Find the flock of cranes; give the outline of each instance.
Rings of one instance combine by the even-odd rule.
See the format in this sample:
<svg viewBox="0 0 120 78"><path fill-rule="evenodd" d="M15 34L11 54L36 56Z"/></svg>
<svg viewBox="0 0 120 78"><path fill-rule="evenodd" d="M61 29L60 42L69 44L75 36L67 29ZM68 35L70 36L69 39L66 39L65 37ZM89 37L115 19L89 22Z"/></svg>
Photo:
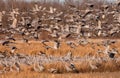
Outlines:
<svg viewBox="0 0 120 78"><path fill-rule="evenodd" d="M51 54L46 54L46 52L44 52L40 51L40 52L34 55L29 55L22 53L17 53L14 51L18 48L14 46L10 46L11 43L8 43L2 42L6 45L0 44L3 46L7 46L11 48L11 51L9 52L5 51L1 51L0 54L0 66L3 67L0 71L2 73L11 72L15 71L19 72L25 70L20 66L22 65L29 66L33 66L33 71L38 72L42 72L46 71L52 73L61 73L66 71L67 72L72 72L77 73L81 72L76 66L75 64L78 63L80 63L81 66L82 62L84 64L86 62L92 71L93 70L99 70L99 66L100 66L104 63L111 61L116 62L112 64L116 64L119 63L120 59L119 57L116 57L116 55L119 55L119 50L118 52L117 48L113 48L109 47L113 44L117 43L117 41L115 40L104 40L100 42L102 43L93 43L86 40L88 42L80 43L73 43L71 42L73 41L69 42L73 44L69 44L70 48L72 48L77 49L75 48L81 45L85 45L84 46L88 44L97 44L99 47L100 45L104 46L104 50L97 49L99 50L94 53L98 55L98 56L94 55L93 56L89 55L84 56L82 57L78 57L73 55L72 51L69 51L66 55L62 56L54 56ZM62 63L62 65L60 65L64 67L65 71L60 71L58 68L54 67L48 68L44 65L49 64L53 64L57 62ZM50 48L57 51L58 48L61 48L59 47L63 45L55 41L55 45L57 46L47 46L49 45L45 44L45 41L42 41L42 43L45 46L46 50L48 50ZM92 45L90 46L94 49L95 49ZM103 56L99 56L101 54L103 54ZM40 43L38 43L38 44L42 44ZM72 46L75 45L74 47Z"/></svg>
<svg viewBox="0 0 120 78"><path fill-rule="evenodd" d="M30 46L29 41L32 40L39 41L41 45L42 43L47 51L50 48L57 51L62 45L61 43L64 42L71 48L75 48L81 45L85 45L90 44L93 49L96 48L91 44L95 44L88 40L88 38L95 38L99 37L104 38L109 38L118 37L119 39L120 29L120 2L119 2L114 5L101 5L102 10L97 8L92 4L87 4L87 6L85 10L81 10L72 5L69 5L67 12L57 10L57 8L49 7L49 10L45 7L35 4L33 8L29 11L24 12L20 12L18 8L16 8L9 12L4 11L0 12L0 40L0 45L9 47L11 49L10 53L6 51L1 51L0 54L0 66L4 67L0 70L0 73L5 73L11 71L15 71L19 72L23 70L21 66L21 65L25 65L32 66L33 64L33 70L37 72L41 72L46 71L53 73L62 73L55 67L47 69L46 68L44 64L47 64L57 62L61 62L66 72L73 72L77 73L81 72L79 71L74 63L76 61L82 63L85 61L87 62L91 69L92 70L99 69L99 65L110 60L114 60L116 64L120 59L120 58L116 58L115 55L119 55L119 51L115 48L110 48L111 44L115 44L117 42L116 40L112 40L110 39L102 41L102 43L97 46L102 45L106 49L102 50L98 49L97 53L98 55L102 53L102 54L106 56L101 58L102 57L91 56L89 55L83 58L73 56L71 51L66 54L65 56L61 56L57 57L51 55L47 55L45 52L41 52L33 56L31 55L27 55L19 53L15 53L15 51L19 48L15 46L10 46L10 44L13 44L22 39L22 40ZM7 23L5 27L3 21L4 17L7 17L6 22L7 20ZM53 46L49 46L46 42L53 42L54 44ZM112 16L109 19L108 16Z"/></svg>
<svg viewBox="0 0 120 78"><path fill-rule="evenodd" d="M43 37L43 33L46 33L47 37L51 39L55 38L61 40L61 39L72 38L78 39L82 37L89 38L95 38L99 37L106 38L110 38L119 37L120 29L120 8L119 1L118 3L110 5L109 4L101 5L98 9L95 5L91 4L86 4L86 9L82 10L83 9L79 9L75 6L71 5L69 5L67 10L65 11L60 11L59 9L52 7L52 6L48 8L35 4L33 8L31 8L31 10L23 12L22 12L18 10L20 9L16 8L11 11L4 11L0 12L0 32L4 34L8 34L8 36L15 36L16 34L22 36L22 38L33 39L37 40L40 39L46 39L44 38ZM1 37L2 38L5 36Z"/></svg>

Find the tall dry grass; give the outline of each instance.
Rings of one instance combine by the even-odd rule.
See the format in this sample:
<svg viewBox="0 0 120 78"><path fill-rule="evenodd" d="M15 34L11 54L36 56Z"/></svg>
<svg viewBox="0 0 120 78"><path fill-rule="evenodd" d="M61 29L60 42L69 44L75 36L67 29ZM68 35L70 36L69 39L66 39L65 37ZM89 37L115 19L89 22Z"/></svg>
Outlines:
<svg viewBox="0 0 120 78"><path fill-rule="evenodd" d="M101 40L103 39L95 39L97 40L93 39L88 40L91 41L92 41L92 42L86 45L81 45L77 46L74 48L72 48L64 42L61 42L60 48L59 48L56 50L51 48L47 50L43 44L41 43L39 42L41 41L29 41L29 44L25 43L24 43L21 41L15 41L15 43L9 45L12 46L16 46L18 49L17 48L16 53L21 53L30 54L34 54L32 55L39 53L40 51L44 52L48 55L59 56L63 56L67 54L68 52L72 52L73 56L77 56L81 57L87 55L96 55L97 57L97 53L98 49L102 50L103 52L105 49L105 47L101 45L98 46L97 44L101 44ZM115 48L120 52L120 46L119 48L120 44L120 42L118 39L117 42L109 47L112 48L110 49ZM10 47L8 46L2 46L2 44L0 44L0 51L5 51L6 49L9 53L10 51ZM54 43L52 42L47 42L46 44L50 46L54 46ZM93 43L95 44L90 44Z"/></svg>

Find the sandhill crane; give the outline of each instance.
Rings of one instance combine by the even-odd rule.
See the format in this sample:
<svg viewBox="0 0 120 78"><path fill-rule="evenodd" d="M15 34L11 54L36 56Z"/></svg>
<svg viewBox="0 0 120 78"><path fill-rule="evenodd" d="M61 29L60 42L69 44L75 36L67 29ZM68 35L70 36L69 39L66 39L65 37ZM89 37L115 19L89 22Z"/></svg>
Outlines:
<svg viewBox="0 0 120 78"><path fill-rule="evenodd" d="M98 59L94 56L88 59L88 63L91 69L94 70L98 69L101 65L102 61L100 57L100 59Z"/></svg>
<svg viewBox="0 0 120 78"><path fill-rule="evenodd" d="M92 70L98 69L97 65L93 64L92 65L92 61L89 61L89 64Z"/></svg>
<svg viewBox="0 0 120 78"><path fill-rule="evenodd" d="M118 14L118 19L117 19L120 24L120 14Z"/></svg>
<svg viewBox="0 0 120 78"><path fill-rule="evenodd" d="M85 10L85 14L83 16L84 19L87 15L91 14L91 10L87 9Z"/></svg>
<svg viewBox="0 0 120 78"><path fill-rule="evenodd" d="M10 42L11 44L11 42L7 40L8 41L3 41L2 45L5 46L6 45L7 47Z"/></svg>
<svg viewBox="0 0 120 78"><path fill-rule="evenodd" d="M21 39L24 41L22 42L28 43L29 41L29 40L25 38Z"/></svg>
<svg viewBox="0 0 120 78"><path fill-rule="evenodd" d="M42 64L37 64L39 63L35 64L34 65L34 69L33 67L34 71L38 72L42 72L46 69L45 68Z"/></svg>
<svg viewBox="0 0 120 78"><path fill-rule="evenodd" d="M16 56L20 59L21 58L25 58L27 56L24 54L20 53L16 53Z"/></svg>
<svg viewBox="0 0 120 78"><path fill-rule="evenodd" d="M94 4L87 4L91 10L92 9L94 8Z"/></svg>
<svg viewBox="0 0 120 78"><path fill-rule="evenodd" d="M108 52L109 59L110 58L114 58L115 54L118 54L118 50L117 50L113 48L113 49Z"/></svg>
<svg viewBox="0 0 120 78"><path fill-rule="evenodd" d="M17 18L18 13L19 14L18 10L19 10L17 7L16 9L12 9L14 10L10 13L11 19L12 21L13 19L11 26L12 28L16 28L17 26L18 21Z"/></svg>
<svg viewBox="0 0 120 78"><path fill-rule="evenodd" d="M102 40L102 45L105 47L109 45L117 43L116 42L116 40L104 40L103 42Z"/></svg>
<svg viewBox="0 0 120 78"><path fill-rule="evenodd" d="M80 34L81 30L81 25L78 25L76 32L78 34Z"/></svg>
<svg viewBox="0 0 120 78"><path fill-rule="evenodd" d="M65 68L67 72L71 72L78 73L80 72L78 71L73 63L69 63L71 64L65 64Z"/></svg>
<svg viewBox="0 0 120 78"><path fill-rule="evenodd" d="M72 52L68 52L63 58L64 61L71 61L72 59Z"/></svg>
<svg viewBox="0 0 120 78"><path fill-rule="evenodd" d="M97 35L100 36L102 32L101 29L99 29Z"/></svg>
<svg viewBox="0 0 120 78"><path fill-rule="evenodd" d="M12 48L11 46L11 53L14 53L17 48L18 47L13 46Z"/></svg>
<svg viewBox="0 0 120 78"><path fill-rule="evenodd" d="M69 33L69 28L70 30L69 25L65 25L65 28L64 29L66 33Z"/></svg>
<svg viewBox="0 0 120 78"><path fill-rule="evenodd" d="M97 51L98 56L100 53L103 53L103 51L99 49Z"/></svg>
<svg viewBox="0 0 120 78"><path fill-rule="evenodd" d="M56 11L56 8L50 7L50 10L48 12L52 14L53 13Z"/></svg>
<svg viewBox="0 0 120 78"><path fill-rule="evenodd" d="M17 72L20 72L21 69L20 64L18 61L16 62L15 63L15 67Z"/></svg>
<svg viewBox="0 0 120 78"><path fill-rule="evenodd" d="M117 54L119 52L115 49L110 50L110 45L113 43L115 43L115 41L109 41L111 40L107 41L106 45L105 43L105 48L104 53L108 55L110 58L114 58L115 54Z"/></svg>
<svg viewBox="0 0 120 78"><path fill-rule="evenodd" d="M32 20L31 25L33 27L39 26L39 22L38 24L39 18L37 16L36 18Z"/></svg>
<svg viewBox="0 0 120 78"><path fill-rule="evenodd" d="M120 5L120 1L118 0L116 3L119 8Z"/></svg>
<svg viewBox="0 0 120 78"><path fill-rule="evenodd" d="M102 29L102 25L100 24L102 24L100 20L98 20L98 29Z"/></svg>
<svg viewBox="0 0 120 78"><path fill-rule="evenodd" d="M47 48L45 49L53 48L51 49L56 49L57 50L60 46L60 42L58 40L54 40L54 42L53 40L54 46L49 46L46 44L44 43L46 42L50 42L47 40L42 40L43 45Z"/></svg>
<svg viewBox="0 0 120 78"><path fill-rule="evenodd" d="M18 22L17 18L14 17L13 20L11 27L14 28L18 27L17 26L17 22Z"/></svg>
<svg viewBox="0 0 120 78"><path fill-rule="evenodd" d="M50 7L50 9L49 13L53 13L53 7Z"/></svg>
<svg viewBox="0 0 120 78"><path fill-rule="evenodd" d="M22 43L26 43L26 44L30 45L29 41L30 40L24 37L22 39Z"/></svg>
<svg viewBox="0 0 120 78"><path fill-rule="evenodd" d="M58 49L60 46L60 42L58 40L54 40L54 44L53 48L56 49Z"/></svg>
<svg viewBox="0 0 120 78"><path fill-rule="evenodd" d="M45 43L50 41L49 40L41 40L40 44L41 42L47 50L50 48L52 48Z"/></svg>
<svg viewBox="0 0 120 78"><path fill-rule="evenodd" d="M70 46L72 48L76 48L78 45L73 41L67 41L66 44Z"/></svg>
<svg viewBox="0 0 120 78"><path fill-rule="evenodd" d="M102 27L101 22L102 21L98 20L98 29L97 27L98 31L98 34L96 35L100 36L102 32L101 31Z"/></svg>
<svg viewBox="0 0 120 78"><path fill-rule="evenodd" d="M13 8L11 13L16 14L14 15L19 15L21 13L17 12L20 10L17 8L14 9Z"/></svg>
<svg viewBox="0 0 120 78"><path fill-rule="evenodd" d="M25 26L26 22L25 24L25 18L23 17L21 17L21 22L20 22L22 26Z"/></svg>
<svg viewBox="0 0 120 78"><path fill-rule="evenodd" d="M53 30L52 34L49 35L54 38L58 38L59 36L58 32L56 31L58 30Z"/></svg>
<svg viewBox="0 0 120 78"><path fill-rule="evenodd" d="M110 58L114 58L115 54L116 53L109 52L108 54Z"/></svg>
<svg viewBox="0 0 120 78"><path fill-rule="evenodd" d="M102 19L105 19L106 17L104 13L102 16Z"/></svg>
<svg viewBox="0 0 120 78"><path fill-rule="evenodd" d="M46 56L46 53L41 51L37 54L40 55Z"/></svg>
<svg viewBox="0 0 120 78"><path fill-rule="evenodd" d="M58 69L55 68L51 68L47 70L51 73L59 73Z"/></svg>
<svg viewBox="0 0 120 78"><path fill-rule="evenodd" d="M12 36L14 35L10 35L5 37L7 41L8 40L11 40L16 41L16 39Z"/></svg>
<svg viewBox="0 0 120 78"><path fill-rule="evenodd" d="M38 40L40 35L36 32L33 34L33 38L36 40Z"/></svg>
<svg viewBox="0 0 120 78"><path fill-rule="evenodd" d="M41 40L40 43L43 43L41 44L46 45L45 42L49 42L49 40Z"/></svg>
<svg viewBox="0 0 120 78"><path fill-rule="evenodd" d="M87 45L89 42L87 39L83 38L81 40L80 38L79 44L83 45Z"/></svg>
<svg viewBox="0 0 120 78"><path fill-rule="evenodd" d="M3 55L0 51L0 59L3 58L7 57L4 55Z"/></svg>
<svg viewBox="0 0 120 78"><path fill-rule="evenodd" d="M33 12L37 12L40 11L41 7L40 9L39 6L35 3L33 10Z"/></svg>
<svg viewBox="0 0 120 78"><path fill-rule="evenodd" d="M105 54L109 54L108 53L110 49L110 45L107 45L104 52Z"/></svg>
<svg viewBox="0 0 120 78"><path fill-rule="evenodd" d="M2 20L3 16L2 12L0 12L0 23L2 23Z"/></svg>
<svg viewBox="0 0 120 78"><path fill-rule="evenodd" d="M46 9L46 7L42 7L44 8L40 11L45 11Z"/></svg>

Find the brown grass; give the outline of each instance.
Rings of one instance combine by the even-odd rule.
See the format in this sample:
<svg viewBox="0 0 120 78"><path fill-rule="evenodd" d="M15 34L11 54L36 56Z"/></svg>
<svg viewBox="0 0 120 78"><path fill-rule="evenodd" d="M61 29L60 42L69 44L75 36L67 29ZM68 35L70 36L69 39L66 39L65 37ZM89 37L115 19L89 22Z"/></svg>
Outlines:
<svg viewBox="0 0 120 78"><path fill-rule="evenodd" d="M98 73L100 72L92 73L87 73L73 74L70 73L66 74L56 74L42 73L27 72L21 72L19 73L10 73L6 75L7 74L0 75L0 78L17 78L15 77L20 78L119 78L120 74L120 72L108 72ZM31 73L33 74L30 74Z"/></svg>
<svg viewBox="0 0 120 78"><path fill-rule="evenodd" d="M99 40L93 39L90 40L91 44L93 41L95 44L80 45L75 48L72 48L66 44L67 43L62 42L60 48L56 50L55 49L51 49L51 48L47 50L46 49L43 44L40 43L40 41L29 41L29 44L25 43L24 43L21 41L17 41L14 43L9 45L11 46L15 46L19 49L16 50L16 53L20 53L31 54L36 54L40 52L40 51L44 52L48 55L52 55L51 54L54 56L61 56L65 55L70 51L72 52L73 56L81 56L79 57L84 56L89 54L92 55L97 55L97 50L99 49L104 50L106 49L102 46L97 46L97 45L96 43L101 44L101 40L103 39L97 39ZM120 43L118 39L117 43L114 44L110 46L112 48L116 48L120 53ZM2 43L0 46L0 51L4 52L4 51L8 50L6 51L10 51L10 47L6 46L2 46ZM53 42L47 42L46 44L50 45L48 46L53 46ZM91 47L93 46L94 48Z"/></svg>

